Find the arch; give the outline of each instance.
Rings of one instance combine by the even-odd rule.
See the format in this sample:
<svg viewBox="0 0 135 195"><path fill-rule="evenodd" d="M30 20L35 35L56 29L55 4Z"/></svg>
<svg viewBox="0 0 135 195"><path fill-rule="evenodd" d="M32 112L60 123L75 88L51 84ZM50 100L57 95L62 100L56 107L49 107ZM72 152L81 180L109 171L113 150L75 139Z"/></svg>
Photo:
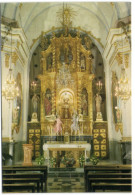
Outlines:
<svg viewBox="0 0 135 195"><path fill-rule="evenodd" d="M68 96L68 95L72 97L73 102L71 103L74 103L75 97L74 99L75 94L74 93L71 89L67 88L65 88L61 90L58 95L58 101L62 100L62 95L64 95L65 93L69 93L68 94L64 96Z"/></svg>

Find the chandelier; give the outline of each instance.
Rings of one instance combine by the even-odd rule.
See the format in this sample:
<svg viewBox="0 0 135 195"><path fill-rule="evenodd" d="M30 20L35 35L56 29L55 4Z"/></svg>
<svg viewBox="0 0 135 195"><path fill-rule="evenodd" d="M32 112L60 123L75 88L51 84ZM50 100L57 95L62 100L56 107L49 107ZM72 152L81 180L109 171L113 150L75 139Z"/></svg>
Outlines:
<svg viewBox="0 0 135 195"><path fill-rule="evenodd" d="M17 95L18 97L19 95L19 90L17 86L16 87L16 83L12 73L11 62L12 64L12 31L11 34L11 61L9 71L5 85L5 86L2 91L2 96L4 96L6 100L10 101L11 100L15 99ZM10 29L11 31L11 27L10 25Z"/></svg>
<svg viewBox="0 0 135 195"><path fill-rule="evenodd" d="M125 68L122 68L122 70L121 77L116 86L115 91L115 96L117 96L121 98L121 100L128 100L130 98L131 94L130 88L129 85L128 79L125 72Z"/></svg>
<svg viewBox="0 0 135 195"><path fill-rule="evenodd" d="M99 80L96 84L96 88L98 92L99 94L101 90L102 90L103 84L100 80Z"/></svg>
<svg viewBox="0 0 135 195"><path fill-rule="evenodd" d="M60 88L73 87L74 85L74 81L71 76L68 66L66 66L64 62L63 63L60 69L59 70L56 80L57 87Z"/></svg>
<svg viewBox="0 0 135 195"><path fill-rule="evenodd" d="M35 93L37 87L37 83L34 81L32 81L31 86L32 91Z"/></svg>
<svg viewBox="0 0 135 195"><path fill-rule="evenodd" d="M19 90L17 86L16 88L16 83L14 78L12 74L12 70L10 67L9 72L9 74L8 74L5 86L2 91L2 95L6 98L5 99L9 101L15 99L16 96L19 96Z"/></svg>

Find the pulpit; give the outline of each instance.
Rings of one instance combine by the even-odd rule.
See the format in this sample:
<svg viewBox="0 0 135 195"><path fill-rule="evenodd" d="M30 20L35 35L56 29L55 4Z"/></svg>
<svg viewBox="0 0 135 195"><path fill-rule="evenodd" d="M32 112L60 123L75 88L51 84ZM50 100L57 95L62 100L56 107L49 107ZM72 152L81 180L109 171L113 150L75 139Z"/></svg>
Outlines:
<svg viewBox="0 0 135 195"><path fill-rule="evenodd" d="M31 144L23 144L24 156L24 161L22 165L25 166L31 166L32 164L32 153L33 145Z"/></svg>

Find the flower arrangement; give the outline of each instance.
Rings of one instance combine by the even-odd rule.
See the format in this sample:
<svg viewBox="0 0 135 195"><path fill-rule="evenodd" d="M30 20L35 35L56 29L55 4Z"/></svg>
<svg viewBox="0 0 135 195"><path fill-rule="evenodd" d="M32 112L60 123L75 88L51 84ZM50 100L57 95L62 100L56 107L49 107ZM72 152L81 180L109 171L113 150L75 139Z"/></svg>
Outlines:
<svg viewBox="0 0 135 195"><path fill-rule="evenodd" d="M83 167L84 161L85 163L85 158L83 154L81 154L79 158L80 167Z"/></svg>
<svg viewBox="0 0 135 195"><path fill-rule="evenodd" d="M41 156L40 154L40 156L35 159L35 161L39 164L37 165L42 165L43 164L45 160L44 156Z"/></svg>
<svg viewBox="0 0 135 195"><path fill-rule="evenodd" d="M72 167L75 163L75 162L74 158L69 158L65 155L62 159L61 162L65 165L67 166L65 167Z"/></svg>
<svg viewBox="0 0 135 195"><path fill-rule="evenodd" d="M99 161L98 157L94 155L92 155L90 159L90 161L91 161L93 165L97 165Z"/></svg>
<svg viewBox="0 0 135 195"><path fill-rule="evenodd" d="M56 158L52 157L49 159L51 167L53 167L53 165L56 165Z"/></svg>

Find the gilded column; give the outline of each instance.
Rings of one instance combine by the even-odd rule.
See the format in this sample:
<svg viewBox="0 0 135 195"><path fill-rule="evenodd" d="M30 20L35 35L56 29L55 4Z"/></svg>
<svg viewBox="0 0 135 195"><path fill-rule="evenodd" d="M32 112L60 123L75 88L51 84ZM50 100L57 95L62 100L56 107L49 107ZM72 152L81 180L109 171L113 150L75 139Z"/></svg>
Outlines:
<svg viewBox="0 0 135 195"><path fill-rule="evenodd" d="M55 56L55 47L54 43L52 49L53 57L52 70L53 73L56 69L56 65Z"/></svg>
<svg viewBox="0 0 135 195"><path fill-rule="evenodd" d="M55 115L55 109L56 111L55 104L55 89L53 87L52 94L52 114Z"/></svg>
<svg viewBox="0 0 135 195"><path fill-rule="evenodd" d="M52 97L52 114L56 115L55 114L56 108L56 97L55 99L56 95L55 84L55 77L56 73L51 73L52 89L51 87Z"/></svg>
<svg viewBox="0 0 135 195"><path fill-rule="evenodd" d="M78 114L81 114L81 77L82 76L78 75L78 84L77 97L77 102ZM79 73L78 72L78 74L79 74Z"/></svg>
<svg viewBox="0 0 135 195"><path fill-rule="evenodd" d="M92 73L89 77L89 82L88 89L89 99L88 106L89 114L90 128L90 132L92 130L93 126L93 100L92 85L92 80L94 79L94 75Z"/></svg>
<svg viewBox="0 0 135 195"><path fill-rule="evenodd" d="M79 39L78 37L77 44L77 71L80 72L80 45L78 41L79 41Z"/></svg>

